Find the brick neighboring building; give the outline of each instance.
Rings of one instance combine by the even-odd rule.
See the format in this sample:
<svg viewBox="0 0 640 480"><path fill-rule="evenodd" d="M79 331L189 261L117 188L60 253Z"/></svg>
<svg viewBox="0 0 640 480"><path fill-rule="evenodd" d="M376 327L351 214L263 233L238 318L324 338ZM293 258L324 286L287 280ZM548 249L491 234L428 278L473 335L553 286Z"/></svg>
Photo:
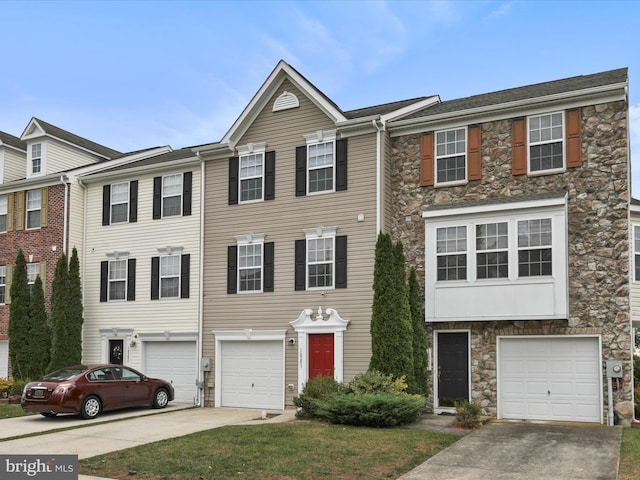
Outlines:
<svg viewBox="0 0 640 480"><path fill-rule="evenodd" d="M0 132L0 377L7 377L10 372L8 357L8 328L12 271L18 251L23 250L27 264L29 284L33 282L39 274L43 281L47 310L50 303L52 282L57 261L63 253L69 253L74 246L80 249L82 242L82 228L84 216L82 187L73 181L73 172L80 168L103 163L115 157L122 157L121 153L80 137L33 117L20 138Z"/></svg>

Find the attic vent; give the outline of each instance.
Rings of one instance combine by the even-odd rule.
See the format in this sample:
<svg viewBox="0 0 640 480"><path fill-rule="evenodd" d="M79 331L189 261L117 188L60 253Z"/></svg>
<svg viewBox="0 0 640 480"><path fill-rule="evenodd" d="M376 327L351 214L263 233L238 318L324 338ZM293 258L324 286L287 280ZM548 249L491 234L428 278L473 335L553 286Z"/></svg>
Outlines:
<svg viewBox="0 0 640 480"><path fill-rule="evenodd" d="M278 111L295 108L299 106L299 102L297 97L293 94L285 91L278 97L274 103L273 108L273 112Z"/></svg>

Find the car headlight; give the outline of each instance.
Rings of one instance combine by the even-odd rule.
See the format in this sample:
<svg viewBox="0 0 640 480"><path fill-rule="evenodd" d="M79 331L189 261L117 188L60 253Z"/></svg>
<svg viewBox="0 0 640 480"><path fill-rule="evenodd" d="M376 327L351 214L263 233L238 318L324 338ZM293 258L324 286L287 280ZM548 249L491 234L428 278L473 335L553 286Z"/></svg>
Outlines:
<svg viewBox="0 0 640 480"><path fill-rule="evenodd" d="M54 389L53 394L54 395L65 395L69 393L75 386L74 384L70 383L61 383Z"/></svg>

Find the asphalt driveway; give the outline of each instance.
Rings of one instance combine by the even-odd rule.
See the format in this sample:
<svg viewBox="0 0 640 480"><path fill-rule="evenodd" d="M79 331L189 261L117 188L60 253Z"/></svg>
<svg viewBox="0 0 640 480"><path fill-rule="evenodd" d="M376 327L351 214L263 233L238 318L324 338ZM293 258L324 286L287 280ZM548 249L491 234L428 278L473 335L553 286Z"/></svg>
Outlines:
<svg viewBox="0 0 640 480"><path fill-rule="evenodd" d="M610 479L615 480L617 476L622 427L610 427L599 425L575 424L547 424L516 422L495 422L486 424L401 477L402 480L446 479L465 480L564 479Z"/></svg>

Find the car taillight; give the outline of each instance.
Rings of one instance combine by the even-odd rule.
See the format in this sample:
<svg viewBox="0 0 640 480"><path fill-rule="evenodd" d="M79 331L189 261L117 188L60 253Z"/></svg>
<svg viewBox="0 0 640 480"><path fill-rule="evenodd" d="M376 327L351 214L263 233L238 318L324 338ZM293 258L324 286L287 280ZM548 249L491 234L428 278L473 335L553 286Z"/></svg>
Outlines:
<svg viewBox="0 0 640 480"><path fill-rule="evenodd" d="M71 383L62 383L57 386L53 391L53 395L63 395L68 394L74 387L75 389L75 385Z"/></svg>

